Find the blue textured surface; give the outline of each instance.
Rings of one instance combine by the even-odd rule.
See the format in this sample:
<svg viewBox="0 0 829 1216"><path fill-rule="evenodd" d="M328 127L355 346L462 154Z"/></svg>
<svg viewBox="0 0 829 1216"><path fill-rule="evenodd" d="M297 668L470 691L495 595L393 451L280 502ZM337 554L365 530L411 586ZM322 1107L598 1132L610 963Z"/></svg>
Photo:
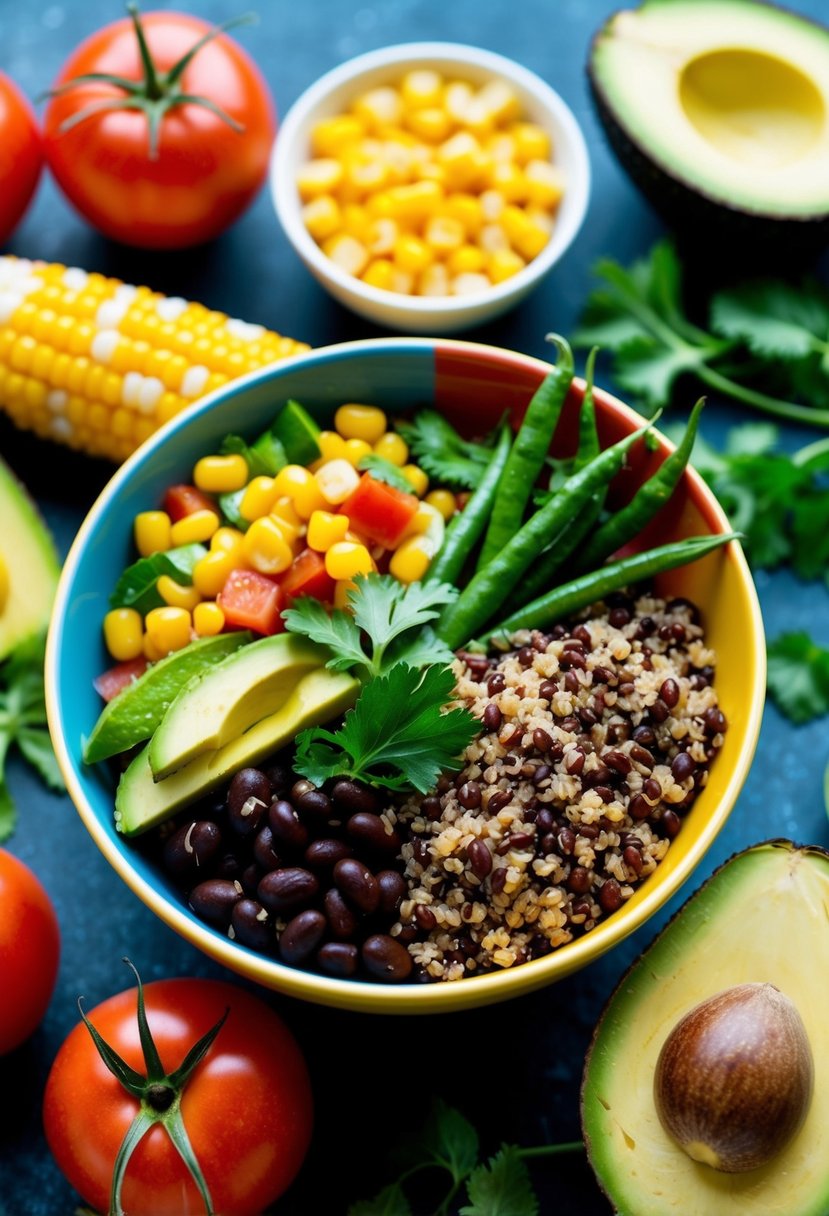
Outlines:
<svg viewBox="0 0 829 1216"><path fill-rule="evenodd" d="M644 930L584 972L541 994L502 1006L439 1020L378 1020L272 999L294 1028L309 1058L317 1097L317 1136L305 1170L277 1210L285 1216L341 1216L350 1200L373 1192L382 1185L387 1144L415 1123L433 1093L457 1103L475 1120L487 1149L504 1140L530 1145L578 1136L578 1078L592 1028L618 977L680 902L681 896ZM499 0L457 0L450 5L427 0L311 0L304 4L273 0L260 4L261 25L239 35L263 66L281 113L315 77L349 56L394 42L426 37L473 42L516 58L548 80L573 108L587 135L595 175L587 224L571 250L535 295L510 316L464 336L544 356L543 334L551 329L571 331L590 283L589 266L603 253L627 260L647 249L661 227L609 155L589 103L583 72L590 36L615 5L609 0L529 0L508 12ZM84 992L90 1005L129 985L120 958L128 952L146 977L225 974L168 930L127 890L94 847L68 800L46 794L24 768L13 763L10 778L22 815L11 848L38 872L55 900L63 931L63 956L57 990L45 1022L29 1044L0 1065L0 1213L4 1216L68 1216L78 1202L49 1157L38 1118L42 1086L55 1051L77 1018L75 997ZM318 344L381 333L336 306L305 272L282 237L265 193L235 228L209 247L179 254L149 255L103 241L72 213L49 181L43 181L35 205L8 247L12 252L79 265L194 299ZM685 890L686 894L736 849L776 834L827 846L829 830L822 804L821 776L827 758L826 721L796 729L768 707L753 770L727 827ZM0 64L32 97L49 84L69 50L94 28L118 15L114 4L0 0ZM0 450L37 497L64 552L110 469L18 434L0 421ZM829 645L829 596L821 584L807 587L780 573L757 577L768 634L804 627ZM543 1210L561 1216L599 1216L609 1211L582 1159L532 1166ZM702 429L716 442L744 413L716 404L708 410ZM200 0L191 10L220 21L233 11L225 0ZM797 0L796 8L817 18L826 16L823 0ZM809 432L786 428L783 438L790 449L809 440Z"/></svg>

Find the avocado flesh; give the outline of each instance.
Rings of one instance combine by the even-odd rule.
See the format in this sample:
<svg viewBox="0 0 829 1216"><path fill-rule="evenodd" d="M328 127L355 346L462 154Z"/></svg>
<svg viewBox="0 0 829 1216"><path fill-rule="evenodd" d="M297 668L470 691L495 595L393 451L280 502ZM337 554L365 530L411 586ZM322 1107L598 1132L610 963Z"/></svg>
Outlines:
<svg viewBox="0 0 829 1216"><path fill-rule="evenodd" d="M284 633L261 639L239 649L181 689L161 719L149 745L149 760L155 780L164 779L201 754L222 748L262 719L276 712L286 700L299 679L312 669L323 665L331 652L294 634Z"/></svg>
<svg viewBox="0 0 829 1216"><path fill-rule="evenodd" d="M588 69L604 120L620 130L608 132L621 158L647 190L634 162L639 156L692 191L737 210L775 217L814 218L829 213L829 30L776 7L739 0L649 0L638 9L616 13L596 37ZM629 143L628 151L618 137L621 131ZM655 193L666 190L652 182Z"/></svg>
<svg viewBox="0 0 829 1216"><path fill-rule="evenodd" d="M278 711L263 719L222 748L201 755L162 781L154 781L148 755L149 745L142 750L122 775L116 792L115 817L118 830L128 836L137 835L163 822L181 808L197 800L227 780L241 768L258 763L289 742L300 730L329 721L346 711L356 701L360 685L353 677L319 667L304 676Z"/></svg>
<svg viewBox="0 0 829 1216"><path fill-rule="evenodd" d="M0 661L28 637L45 629L48 623L59 574L59 562L51 537L28 494L5 463L0 459L0 518L2 525L0 532Z"/></svg>
<svg viewBox="0 0 829 1216"><path fill-rule="evenodd" d="M582 1095L582 1122L591 1163L602 1187L621 1216L825 1216L829 1209L829 1020L826 1016L829 963L829 853L776 840L747 850L726 863L680 911L620 982L598 1026L586 1064ZM752 981L771 981L796 1004L809 1038L815 1065L814 1095L804 1125L791 1142L768 1165L745 1174L725 1174L692 1161L663 1130L654 1105L653 1081L657 1058L668 1033L689 1009L725 988Z"/></svg>

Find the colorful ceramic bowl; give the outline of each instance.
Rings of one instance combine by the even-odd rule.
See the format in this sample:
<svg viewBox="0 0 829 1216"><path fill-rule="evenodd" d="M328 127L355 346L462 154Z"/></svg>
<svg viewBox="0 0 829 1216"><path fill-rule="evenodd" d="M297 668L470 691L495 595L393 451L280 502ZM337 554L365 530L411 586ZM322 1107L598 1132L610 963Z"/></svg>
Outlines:
<svg viewBox="0 0 829 1216"><path fill-rule="evenodd" d="M369 340L320 349L252 374L210 396L158 432L117 471L82 525L63 570L48 645L46 676L50 729L69 792L93 839L124 881L166 923L215 960L261 984L315 1002L378 1013L442 1012L507 999L546 985L586 965L641 926L674 893L699 862L725 822L747 774L759 730L765 687L765 656L762 623L755 591L741 548L732 543L693 565L660 578L659 591L692 597L702 611L707 641L719 653L716 687L730 726L708 782L659 868L623 907L585 936L542 958L499 973L449 983L392 986L331 978L292 968L251 951L198 920L166 877L114 829L112 783L102 769L83 766L82 738L90 732L101 707L91 681L110 664L101 640L101 624L116 577L132 558L133 516L157 504L169 484L187 479L195 461L230 431L253 436L271 421L276 407L290 397L299 400L322 421L329 420L335 407L347 400L374 402L393 413L433 403L459 426L478 433L494 425L507 407L516 420L549 367L546 363L519 354L457 341L413 338ZM728 523L709 489L693 471L686 472L677 494L650 529L649 542L728 530ZM641 425L639 415L605 392L596 391L598 422L603 444L609 444ZM565 454L575 448L577 415L584 384L575 382L557 434L555 451ZM657 454L637 446L627 481L629 493L671 447L661 439Z"/></svg>

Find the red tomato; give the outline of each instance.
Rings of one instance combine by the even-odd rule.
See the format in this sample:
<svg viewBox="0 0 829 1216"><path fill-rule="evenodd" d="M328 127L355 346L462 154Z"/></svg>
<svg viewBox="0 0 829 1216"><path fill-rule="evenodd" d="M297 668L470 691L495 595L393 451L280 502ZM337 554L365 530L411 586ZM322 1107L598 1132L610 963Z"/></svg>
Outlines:
<svg viewBox="0 0 829 1216"><path fill-rule="evenodd" d="M93 680L93 686L105 702L109 702L116 696L128 685L138 678L147 670L148 660L143 656L132 660L121 662L104 672Z"/></svg>
<svg viewBox="0 0 829 1216"><path fill-rule="evenodd" d="M230 1009L227 1021L181 1094L182 1119L211 1195L214 1211L229 1216L257 1216L289 1186L303 1161L310 1140L313 1112L309 1078L299 1047L282 1021L262 1001L226 983L178 978L148 983L144 988L148 1020L165 1071L179 1067L189 1049ZM80 1022L65 1040L52 1067L44 1097L44 1125L49 1146L65 1176L94 1210L108 1212L113 1166L120 1144L140 1105L105 1067L86 1027ZM121 1203L128 1216L202 1216L206 1206L166 1131L156 1124L135 1148L125 1174ZM135 1070L146 1076L136 1023L136 988L107 999L88 1016L108 1044Z"/></svg>
<svg viewBox="0 0 829 1216"><path fill-rule="evenodd" d="M280 583L288 607L294 599L307 595L326 602L332 602L336 583L326 572L324 558L320 553L310 549L305 549L298 556Z"/></svg>
<svg viewBox="0 0 829 1216"><path fill-rule="evenodd" d="M365 536L386 548L395 548L418 509L419 501L415 495L403 492L365 473L356 489L347 501L342 504L341 511L348 516L353 530Z"/></svg>
<svg viewBox="0 0 829 1216"><path fill-rule="evenodd" d="M216 502L196 487L188 484L178 484L169 487L164 496L163 509L170 517L173 522L177 522L186 516L200 510L207 509L216 511Z"/></svg>
<svg viewBox="0 0 829 1216"><path fill-rule="evenodd" d="M33 194L41 172L43 158L42 143L34 112L26 99L11 79L0 71L0 244L8 238L22 216Z"/></svg>
<svg viewBox="0 0 829 1216"><path fill-rule="evenodd" d="M273 103L263 77L247 53L227 35L220 35L202 47L183 72L179 91L191 97L204 97L227 113L243 130L235 129L206 106L188 103L169 107L160 120L156 155L152 155L147 113L139 109L101 109L66 130L60 127L91 105L127 95L123 89L109 83L82 84L51 100L44 116L45 151L50 168L67 197L91 224L107 236L131 245L155 248L178 248L209 240L225 229L249 205L265 178L276 126ZM145 79L137 37L131 20L127 17L105 27L83 42L66 62L56 82L56 88L81 75L99 71L139 82ZM177 12L153 12L140 17L156 72L161 78L211 27L206 21Z"/></svg>
<svg viewBox="0 0 829 1216"><path fill-rule="evenodd" d="M285 627L281 614L283 606L283 593L281 587L270 578L255 571L238 569L231 571L216 601L224 613L226 624L232 628L249 629L261 634L270 635L283 631Z"/></svg>
<svg viewBox="0 0 829 1216"><path fill-rule="evenodd" d="M27 1039L42 1020L51 997L57 973L60 945L58 924L54 909L42 885L27 866L5 850L0 850L0 1010L0 1055L9 1052Z"/></svg>

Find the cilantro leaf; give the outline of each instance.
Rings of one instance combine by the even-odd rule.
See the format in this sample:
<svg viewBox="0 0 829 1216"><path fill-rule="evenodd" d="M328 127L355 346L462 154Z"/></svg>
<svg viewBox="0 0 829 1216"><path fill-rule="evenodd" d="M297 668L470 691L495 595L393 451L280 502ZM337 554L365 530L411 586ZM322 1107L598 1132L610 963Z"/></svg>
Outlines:
<svg viewBox="0 0 829 1216"><path fill-rule="evenodd" d="M784 634L768 644L768 691L780 710L795 723L802 724L829 713L829 651L816 644L805 631Z"/></svg>
<svg viewBox="0 0 829 1216"><path fill-rule="evenodd" d="M691 347L675 347L650 339L640 338L626 344L618 351L614 367L615 378L621 387L641 398L652 411L669 404L674 383L681 374L698 369L704 360L700 352Z"/></svg>
<svg viewBox="0 0 829 1216"><path fill-rule="evenodd" d="M367 471L377 480L381 481L404 493L413 494L412 485L398 467L385 458L375 453L369 453L358 462L357 468L361 471Z"/></svg>
<svg viewBox="0 0 829 1216"><path fill-rule="evenodd" d="M799 288L785 282L763 280L743 284L733 289L719 292L711 301L711 323L716 332L728 338L743 341L751 351L764 358L801 359L817 351L822 353L829 351L829 297L817 284L808 283Z"/></svg>
<svg viewBox="0 0 829 1216"><path fill-rule="evenodd" d="M354 708L347 713L342 727L334 733L324 728L305 729L297 737L295 769L317 785L334 776L347 776L397 792L411 787L424 794L431 789L442 771L456 771L460 755L479 730L478 720L464 707L442 712L454 694L454 677L450 669L430 666L422 673L404 664L396 664L384 675L373 678L364 688Z"/></svg>
<svg viewBox="0 0 829 1216"><path fill-rule="evenodd" d="M51 743L48 731L35 729L28 727L20 730L16 738L16 743L27 762L36 770L44 784L56 791L63 791L65 787Z"/></svg>
<svg viewBox="0 0 829 1216"><path fill-rule="evenodd" d="M460 1209L461 1216L538 1216L539 1206L528 1171L516 1147L504 1145L489 1161L477 1167L470 1176L467 1185L469 1203Z"/></svg>
<svg viewBox="0 0 829 1216"><path fill-rule="evenodd" d="M411 420L398 422L396 428L408 443L411 452L421 466L430 476L450 485L472 489L476 488L485 469L491 458L491 445L465 440L445 418L435 410L425 409L417 412Z"/></svg>
<svg viewBox="0 0 829 1216"><path fill-rule="evenodd" d="M291 608L282 613L287 630L307 637L313 641L329 647L334 652L325 665L333 670L347 670L353 667L368 667L368 659L362 647L359 630L350 614L336 609L329 614L321 602L310 596L304 596L297 599Z"/></svg>
<svg viewBox="0 0 829 1216"><path fill-rule="evenodd" d="M358 1201L349 1206L347 1216L411 1216L412 1209L399 1183L393 1183L385 1188L371 1199Z"/></svg>
<svg viewBox="0 0 829 1216"><path fill-rule="evenodd" d="M420 1144L423 1154L434 1163L448 1170L456 1183L466 1177L478 1162L479 1144L478 1135L473 1125L455 1108L438 1099L433 1104L420 1138Z"/></svg>

